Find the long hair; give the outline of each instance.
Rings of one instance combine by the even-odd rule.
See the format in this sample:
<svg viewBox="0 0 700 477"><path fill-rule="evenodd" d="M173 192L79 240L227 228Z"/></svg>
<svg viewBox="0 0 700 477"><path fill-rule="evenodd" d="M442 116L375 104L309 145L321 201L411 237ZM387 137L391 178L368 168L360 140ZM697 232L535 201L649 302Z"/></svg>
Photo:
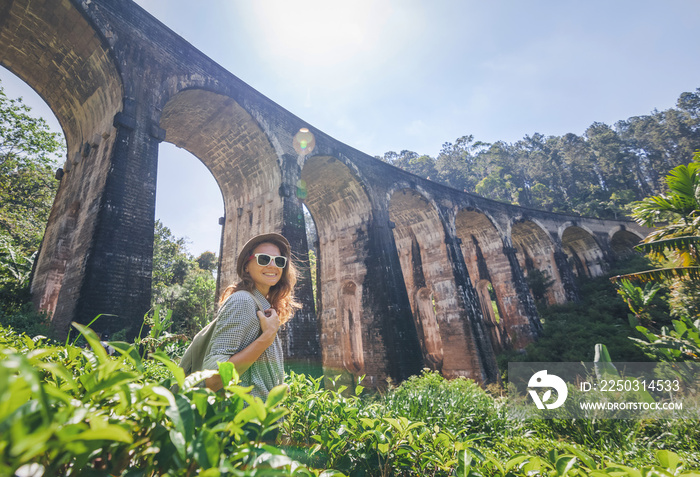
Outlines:
<svg viewBox="0 0 700 477"><path fill-rule="evenodd" d="M271 287L267 298L273 309L275 309L280 319L280 323L283 324L290 320L296 311L303 306L295 300L294 289L297 279L297 271L295 266L292 261L292 256L287 257L287 264L283 270L282 275L278 283ZM255 288L254 281L244 267L240 281L233 285L228 286L223 292L219 302L219 306L223 305L227 298L236 291L243 290L252 293ZM269 243L276 246L281 250L285 249L273 240L269 240L256 245L256 247L264 243Z"/></svg>

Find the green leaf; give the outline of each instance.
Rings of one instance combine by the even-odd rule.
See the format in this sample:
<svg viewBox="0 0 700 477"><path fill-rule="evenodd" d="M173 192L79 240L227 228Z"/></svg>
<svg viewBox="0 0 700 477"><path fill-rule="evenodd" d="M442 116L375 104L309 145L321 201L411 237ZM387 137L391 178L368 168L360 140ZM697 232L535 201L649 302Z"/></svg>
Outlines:
<svg viewBox="0 0 700 477"><path fill-rule="evenodd" d="M86 402L100 392L110 390L110 388L116 388L124 384L135 381L137 377L136 373L126 372L116 372L112 374L109 374L107 378L96 382L82 397L83 402ZM117 393L117 389L112 389L112 393L107 393L111 395Z"/></svg>
<svg viewBox="0 0 700 477"><path fill-rule="evenodd" d="M557 459L555 465L556 470L559 476L563 477L572 469L576 462L577 458L570 456L564 456Z"/></svg>
<svg viewBox="0 0 700 477"><path fill-rule="evenodd" d="M218 435L206 429L202 429L195 438L193 444L193 455L201 467L205 469L218 466L221 453L221 440Z"/></svg>
<svg viewBox="0 0 700 477"><path fill-rule="evenodd" d="M143 373L145 370L142 359L135 346L135 345L124 342L118 341L110 341L109 344L111 346L125 358L129 360L134 366L138 371Z"/></svg>
<svg viewBox="0 0 700 477"><path fill-rule="evenodd" d="M666 279L690 279L696 281L700 280L700 267L696 266L691 267L681 267L658 269L624 275L620 275L610 278L611 281L616 282L625 279L632 281L646 282L653 281L660 281Z"/></svg>
<svg viewBox="0 0 700 477"><path fill-rule="evenodd" d="M159 351L151 354L150 353L150 357L159 361L166 365L166 366L171 372L175 378L180 389L184 389L185 379L185 374L183 369L177 364L170 359L165 353Z"/></svg>
<svg viewBox="0 0 700 477"><path fill-rule="evenodd" d="M109 360L109 357L105 349L102 345L98 337L94 331L88 327L73 321L72 325L81 332L76 339L77 340L81 335L85 337L86 340L97 357L99 363L103 363ZM97 319L98 318L103 315L98 315Z"/></svg>
<svg viewBox="0 0 700 477"><path fill-rule="evenodd" d="M133 436L120 426L116 425L107 425L109 426L97 429L88 429L74 436L71 440L96 440L115 441L127 443L133 443Z"/></svg>
<svg viewBox="0 0 700 477"><path fill-rule="evenodd" d="M529 459L533 456L524 455L520 454L522 455L517 455L506 462L505 467L506 470L509 470Z"/></svg>
<svg viewBox="0 0 700 477"><path fill-rule="evenodd" d="M666 450L659 450L656 452L656 456L659 462L664 468L673 472L679 466L681 462L679 457L676 453Z"/></svg>
<svg viewBox="0 0 700 477"><path fill-rule="evenodd" d="M238 374L235 369L235 365L228 361L218 363L219 374L223 383L223 387L227 387L235 379L236 383L238 382L239 378Z"/></svg>
<svg viewBox="0 0 700 477"><path fill-rule="evenodd" d="M273 388L269 393L266 401L266 405L268 408L272 408L283 400L286 396L288 390L288 386L286 384L282 384Z"/></svg>
<svg viewBox="0 0 700 477"><path fill-rule="evenodd" d="M166 411L166 415L170 418L174 425L176 430L182 435L186 442L191 441L194 431L194 415L191 401L181 394L174 394L173 398L175 402L175 406L169 405Z"/></svg>

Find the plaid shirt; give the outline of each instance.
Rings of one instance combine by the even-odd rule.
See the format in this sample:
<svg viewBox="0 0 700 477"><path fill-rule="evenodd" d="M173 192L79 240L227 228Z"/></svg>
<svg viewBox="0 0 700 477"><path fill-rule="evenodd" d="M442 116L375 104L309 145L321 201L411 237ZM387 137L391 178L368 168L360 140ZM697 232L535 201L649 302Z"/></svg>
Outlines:
<svg viewBox="0 0 700 477"><path fill-rule="evenodd" d="M239 291L232 294L219 309L217 323L208 349L203 362L203 369L211 369L218 370L218 363L228 361L230 357L244 349L259 337L262 332L255 301L250 294L244 291ZM251 394L264 400L272 388L283 383L284 378L283 355L281 341L278 334L272 344L240 377L242 386L255 386ZM271 308L270 304L258 290L254 288L253 293L259 301L264 309Z"/></svg>

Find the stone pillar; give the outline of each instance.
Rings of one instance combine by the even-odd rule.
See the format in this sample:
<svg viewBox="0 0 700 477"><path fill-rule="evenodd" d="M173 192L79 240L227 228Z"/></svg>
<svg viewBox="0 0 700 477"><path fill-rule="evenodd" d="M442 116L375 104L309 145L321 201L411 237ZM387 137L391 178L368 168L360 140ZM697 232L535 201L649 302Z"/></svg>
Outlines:
<svg viewBox="0 0 700 477"><path fill-rule="evenodd" d="M448 259L451 263L456 285L466 314L464 323L466 335L472 337L478 355L482 379L483 383L497 382L499 378L499 371L490 337L485 325L481 307L476 289L472 285L460 245L460 239L452 237L448 232L445 239Z"/></svg>
<svg viewBox="0 0 700 477"><path fill-rule="evenodd" d="M287 238L290 243L298 273L295 293L297 301L301 303L302 307L282 330L282 341L284 346L286 365L299 372L317 375L321 373L321 353L319 323L314 305L312 285L308 254L308 246L302 204L298 199L296 193L296 186L284 182L280 188L280 194L283 200L283 227L281 233ZM284 156L284 167L294 167L296 163L296 158Z"/></svg>
<svg viewBox="0 0 700 477"><path fill-rule="evenodd" d="M605 271L610 269L611 264L615 263L616 257L611 245L611 241L609 235L606 233L595 233L595 239L601 250L603 254L604 263L601 263L601 268Z"/></svg>
<svg viewBox="0 0 700 477"><path fill-rule="evenodd" d="M387 371L390 377L396 382L404 380L413 375L419 374L423 366L420 344L413 320L412 312L405 286L400 262L392 230L394 224L389 220L387 211L375 211L372 222L368 228L369 242L369 251L367 263L367 272L364 289L363 306L368 313L372 313L383 319L377 320L386 350Z"/></svg>
<svg viewBox="0 0 700 477"><path fill-rule="evenodd" d="M509 260L513 284L519 300L527 317L530 329L528 330L522 330L524 335L529 337L529 341L533 341L542 333L542 327L534 300L528 286L516 255L518 250L511 246L503 246L503 252Z"/></svg>
<svg viewBox="0 0 700 477"><path fill-rule="evenodd" d="M152 125L148 114L136 115L136 107L126 103L124 112L118 113L115 117L116 138L110 159L110 166L97 213L96 224L93 236L80 238L91 242L86 258L85 273L77 302L74 320L86 324L98 315L103 314L92 326L96 331L114 333L123 329L127 331L127 338L132 339L138 332L144 316L150 305L158 144L163 138L163 131ZM60 328L66 323L57 323Z"/></svg>
<svg viewBox="0 0 700 477"><path fill-rule="evenodd" d="M553 253L556 265L558 269L567 300L570 301L576 302L580 300L579 292L577 284L576 285L575 275L568 261L568 257L566 253L560 250L558 250Z"/></svg>

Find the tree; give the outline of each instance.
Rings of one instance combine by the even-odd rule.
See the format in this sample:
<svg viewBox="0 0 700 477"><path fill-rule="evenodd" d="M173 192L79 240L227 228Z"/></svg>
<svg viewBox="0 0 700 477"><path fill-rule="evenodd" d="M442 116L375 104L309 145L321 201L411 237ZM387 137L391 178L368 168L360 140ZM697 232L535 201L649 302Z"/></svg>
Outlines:
<svg viewBox="0 0 700 477"><path fill-rule="evenodd" d="M200 269L211 272L215 270L218 265L218 261L216 256L213 252L205 251L196 259L198 265Z"/></svg>
<svg viewBox="0 0 700 477"><path fill-rule="evenodd" d="M32 117L30 108L23 104L22 99L9 99L0 83L0 323L9 324L19 331L35 332L39 329L33 325L40 324L44 334L46 317L35 313L30 306L29 279L35 256L40 245L58 184L54 172L58 159L65 149L61 134L51 132L45 120Z"/></svg>
<svg viewBox="0 0 700 477"><path fill-rule="evenodd" d="M671 170L666 179L668 191L660 195L648 197L632 205L632 214L639 224L648 227L656 227L637 248L647 252L654 258L666 264L663 268L615 277L613 281L620 282L627 280L645 282L669 281L672 293L683 298L671 303L673 313L680 316L697 316L700 283L700 151L694 155L694 161L686 166L680 165Z"/></svg>
<svg viewBox="0 0 700 477"><path fill-rule="evenodd" d="M170 229L157 220L155 224L152 287L152 306L161 305L172 310L173 332L186 334L191 337L211 318L215 310L216 281L213 276L218 260L213 252L204 252L196 259L188 252L185 239L175 237Z"/></svg>
<svg viewBox="0 0 700 477"><path fill-rule="evenodd" d="M403 150L399 153L392 151L385 153L381 160L400 168L406 171L424 178L435 180L437 179L437 171L435 168L435 160L429 156L425 155L420 155L412 151L407 150Z"/></svg>
<svg viewBox="0 0 700 477"><path fill-rule="evenodd" d="M22 103L21 99L8 99L0 83L0 235L10 242L24 257L28 257L38 249L58 185L54 173L58 159L65 149L62 137L59 133L51 132L43 119L30 116L31 109Z"/></svg>
<svg viewBox="0 0 700 477"><path fill-rule="evenodd" d="M453 143L444 143L440 152L435 162L435 167L439 181L454 188L470 192L474 191L478 179L475 173L476 159L475 154L483 148L490 145L478 141L474 142L474 135L467 135L459 138Z"/></svg>

